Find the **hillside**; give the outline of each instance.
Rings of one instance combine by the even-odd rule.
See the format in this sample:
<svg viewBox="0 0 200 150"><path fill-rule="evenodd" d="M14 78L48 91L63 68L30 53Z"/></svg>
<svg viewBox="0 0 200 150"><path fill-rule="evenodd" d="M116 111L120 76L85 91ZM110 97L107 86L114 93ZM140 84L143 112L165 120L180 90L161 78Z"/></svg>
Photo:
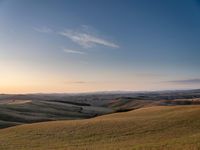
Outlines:
<svg viewBox="0 0 200 150"><path fill-rule="evenodd" d="M66 101L62 102L57 101L27 100L21 100L15 99L13 100L1 100L0 103L0 128L4 128L7 127L26 123L41 122L45 121L62 120L67 120L82 119L94 117L100 115L109 113L113 112L112 109L107 108L103 107L98 107L92 106L88 104L83 103L69 102Z"/></svg>
<svg viewBox="0 0 200 150"><path fill-rule="evenodd" d="M136 150L134 149L143 150L193 150L200 149L200 106L189 105L191 106L156 106L138 109L126 112L111 114L89 119L68 121L55 121L22 125L21 125L0 130L0 149L3 150L46 150L83 150L87 149L92 150L96 149L115 150Z"/></svg>
<svg viewBox="0 0 200 150"><path fill-rule="evenodd" d="M190 105L200 105L200 90L188 90L186 91L180 91L144 92L136 93L132 92L128 93L97 93L75 94L24 94L12 95L0 94L0 128L4 128L21 124L41 122L47 121L68 120L86 119L91 118L98 116L112 113L117 112L123 112L132 110L144 107L155 106Z"/></svg>

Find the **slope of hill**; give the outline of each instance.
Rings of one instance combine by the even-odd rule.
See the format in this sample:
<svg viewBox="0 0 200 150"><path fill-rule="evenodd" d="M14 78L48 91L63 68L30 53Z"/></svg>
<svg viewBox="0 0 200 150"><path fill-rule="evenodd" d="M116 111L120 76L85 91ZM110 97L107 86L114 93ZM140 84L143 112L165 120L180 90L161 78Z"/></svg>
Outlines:
<svg viewBox="0 0 200 150"><path fill-rule="evenodd" d="M84 120L64 121L56 121L37 123L26 125L21 125L0 130L0 149L3 150L46 150L78 150L78 149L82 150L86 149L91 150L97 149L102 150L102 149L109 150L109 149L116 150L118 149L131 150L137 149L140 150L193 150L200 149L200 106L189 105L191 106L157 106L142 108L127 112L112 114Z"/></svg>
<svg viewBox="0 0 200 150"><path fill-rule="evenodd" d="M140 108L149 106L162 105L198 105L200 104L200 90L189 90L187 91L173 91L151 92L129 93L125 92L113 93L97 93L75 94L20 94L16 95L8 94L0 94L0 128L4 128L21 124L40 122L45 121L66 120L83 119L90 118L111 113L116 112L122 112Z"/></svg>
<svg viewBox="0 0 200 150"><path fill-rule="evenodd" d="M69 102L65 101L65 102L52 101L32 100L34 101L28 100L18 100L14 99L16 100L7 100L1 101L0 106L0 128L3 128L20 124L38 122L46 121L59 120L67 120L82 119L94 117L100 115L109 113L113 112L113 110L109 108L91 106L84 103Z"/></svg>

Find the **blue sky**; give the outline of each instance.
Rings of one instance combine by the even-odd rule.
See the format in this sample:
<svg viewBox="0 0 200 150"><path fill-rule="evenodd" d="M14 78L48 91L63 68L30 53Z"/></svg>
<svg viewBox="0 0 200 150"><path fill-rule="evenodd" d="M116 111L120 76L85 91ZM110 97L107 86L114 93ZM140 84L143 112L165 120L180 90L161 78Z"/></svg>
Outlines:
<svg viewBox="0 0 200 150"><path fill-rule="evenodd" d="M200 1L196 0L128 0L124 1L120 0L55 0L17 0L0 0L0 67L1 71L0 80L0 92L5 93L49 92L78 92L116 90L154 90L177 89L199 88L200 84L200 72L199 68L200 62L200 43L199 39L200 31Z"/></svg>

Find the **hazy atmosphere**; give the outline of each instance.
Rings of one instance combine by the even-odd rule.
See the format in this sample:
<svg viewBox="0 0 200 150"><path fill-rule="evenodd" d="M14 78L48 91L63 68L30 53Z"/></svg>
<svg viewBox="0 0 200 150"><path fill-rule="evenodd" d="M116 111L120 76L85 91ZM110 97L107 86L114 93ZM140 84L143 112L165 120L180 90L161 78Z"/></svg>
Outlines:
<svg viewBox="0 0 200 150"><path fill-rule="evenodd" d="M1 70L0 77L0 93L7 93L64 92L116 91L121 90L135 91L185 89L194 89L200 87L200 43L199 39L200 31L200 1L196 0L168 0L164 1L156 0L131 0L133 1L111 0L52 0L45 1L37 0L30 1L24 0L0 0L0 66Z"/></svg>

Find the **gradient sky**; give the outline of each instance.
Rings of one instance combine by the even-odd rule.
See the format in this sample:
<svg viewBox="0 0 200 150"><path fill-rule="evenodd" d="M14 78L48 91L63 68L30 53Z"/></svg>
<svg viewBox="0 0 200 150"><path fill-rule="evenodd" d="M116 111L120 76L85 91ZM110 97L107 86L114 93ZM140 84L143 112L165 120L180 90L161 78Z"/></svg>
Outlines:
<svg viewBox="0 0 200 150"><path fill-rule="evenodd" d="M200 1L196 0L120 0L13 0L0 0L0 93L21 93L44 92L83 92L94 91L131 90L135 91L146 90L163 90L200 88Z"/></svg>

